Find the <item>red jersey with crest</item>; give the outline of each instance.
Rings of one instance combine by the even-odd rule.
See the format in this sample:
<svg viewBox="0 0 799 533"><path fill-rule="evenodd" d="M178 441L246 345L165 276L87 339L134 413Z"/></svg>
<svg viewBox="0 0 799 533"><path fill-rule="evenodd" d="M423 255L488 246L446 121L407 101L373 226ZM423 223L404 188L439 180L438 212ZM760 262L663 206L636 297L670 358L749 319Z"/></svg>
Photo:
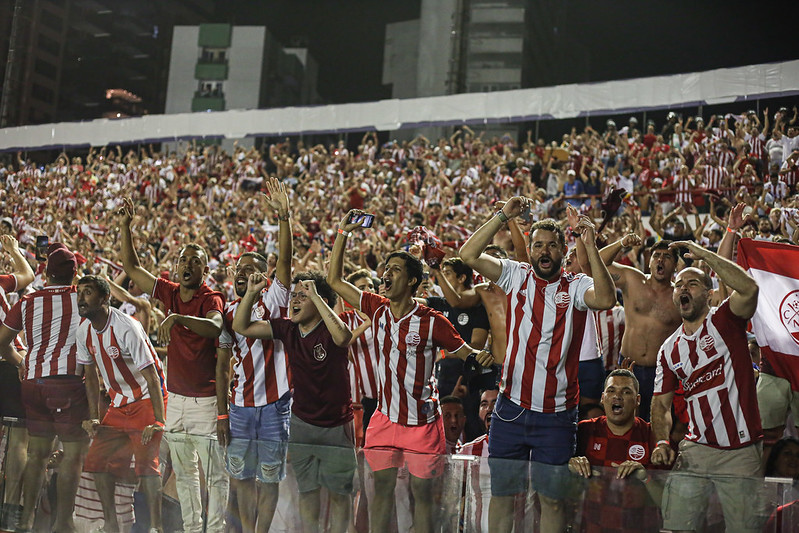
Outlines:
<svg viewBox="0 0 799 533"><path fill-rule="evenodd" d="M77 336L77 361L83 365L96 364L99 370L110 396L112 406L119 407L144 399L150 398L149 389L141 371L146 368L154 365L161 384L161 395L166 395L164 376L160 361L157 356L154 349L141 324L134 318L125 314L114 308L110 308L108 321L102 330L96 330L89 320L84 320L79 326Z"/></svg>

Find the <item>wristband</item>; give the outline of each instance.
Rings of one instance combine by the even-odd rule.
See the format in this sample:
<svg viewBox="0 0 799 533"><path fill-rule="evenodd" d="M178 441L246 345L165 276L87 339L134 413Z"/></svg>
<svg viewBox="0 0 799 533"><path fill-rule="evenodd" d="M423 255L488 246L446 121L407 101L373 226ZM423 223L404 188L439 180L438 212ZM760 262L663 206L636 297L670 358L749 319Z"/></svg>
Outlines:
<svg viewBox="0 0 799 533"><path fill-rule="evenodd" d="M227 414L217 415L217 420L227 420L229 419L229 415Z"/></svg>
<svg viewBox="0 0 799 533"><path fill-rule="evenodd" d="M346 237L348 237L352 235L352 232L343 230L344 229L338 228L337 233L342 235Z"/></svg>
<svg viewBox="0 0 799 533"><path fill-rule="evenodd" d="M291 215L291 213L289 212L285 212L287 213L283 216L282 217L279 213L278 215L278 219L281 221L288 221Z"/></svg>
<svg viewBox="0 0 799 533"><path fill-rule="evenodd" d="M154 424L155 425L160 426L158 427L164 428L165 426L164 422L159 421L155 421Z"/></svg>
<svg viewBox="0 0 799 533"><path fill-rule="evenodd" d="M503 223L507 223L509 219L508 218L504 211L500 209L501 210L497 211L496 215L500 220Z"/></svg>
<svg viewBox="0 0 799 533"><path fill-rule="evenodd" d="M726 230L731 233L736 234L737 232L737 231L732 229L729 227L727 227Z"/></svg>
<svg viewBox="0 0 799 533"><path fill-rule="evenodd" d="M656 448L660 446L662 444L664 444L670 447L670 442L667 440L658 440L656 444Z"/></svg>

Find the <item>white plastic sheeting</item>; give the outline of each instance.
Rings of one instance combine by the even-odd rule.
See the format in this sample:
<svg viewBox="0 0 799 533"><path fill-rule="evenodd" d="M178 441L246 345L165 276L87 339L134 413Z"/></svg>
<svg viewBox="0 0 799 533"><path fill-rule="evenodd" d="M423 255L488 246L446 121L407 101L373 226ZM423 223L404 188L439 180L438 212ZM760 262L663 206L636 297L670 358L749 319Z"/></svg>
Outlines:
<svg viewBox="0 0 799 533"><path fill-rule="evenodd" d="M160 115L123 119L102 119L79 123L61 123L0 129L0 150L34 149L165 141L209 137L240 138L251 136L277 136L293 134L396 129L452 124L506 123L534 120L606 114L690 105L711 104L799 94L799 60L763 64L693 73L586 84L573 84L542 88L507 91L323 106Z"/></svg>

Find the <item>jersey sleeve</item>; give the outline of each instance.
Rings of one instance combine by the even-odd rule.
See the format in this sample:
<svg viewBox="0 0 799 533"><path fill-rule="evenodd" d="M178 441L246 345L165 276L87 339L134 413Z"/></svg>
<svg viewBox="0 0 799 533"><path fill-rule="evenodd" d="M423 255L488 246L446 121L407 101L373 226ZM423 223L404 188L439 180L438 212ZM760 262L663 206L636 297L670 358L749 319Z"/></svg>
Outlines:
<svg viewBox="0 0 799 533"><path fill-rule="evenodd" d="M274 339L281 340L285 339L287 335L289 329L292 324L290 319L277 317L279 318L270 318L269 321L271 326Z"/></svg>
<svg viewBox="0 0 799 533"><path fill-rule="evenodd" d="M156 354L140 323L134 319L130 319L130 326L126 328L124 337L125 347L130 354L134 362L135 366L139 371L155 363Z"/></svg>
<svg viewBox="0 0 799 533"><path fill-rule="evenodd" d="M222 330L217 340L217 347L224 349L231 349L233 346L233 338L230 330L230 326L225 318Z"/></svg>
<svg viewBox="0 0 799 533"><path fill-rule="evenodd" d="M510 292L511 288L520 286L523 282L524 277L526 273L520 263L509 259L500 259L502 267L502 271L498 280L497 281L497 285L507 294Z"/></svg>
<svg viewBox="0 0 799 533"><path fill-rule="evenodd" d="M0 287L6 292L12 292L17 290L18 282L16 276L12 274L8 274L6 275L0 275Z"/></svg>
<svg viewBox="0 0 799 533"><path fill-rule="evenodd" d="M155 281L152 294L152 297L161 301L165 305L167 313L172 310L172 301L175 290L177 290L178 285L162 278L158 277Z"/></svg>
<svg viewBox="0 0 799 533"><path fill-rule="evenodd" d="M76 335L77 342L76 343L76 359L79 364L86 365L95 364L95 360L88 351L86 344L87 328L84 326L88 324L88 320L79 326Z"/></svg>
<svg viewBox="0 0 799 533"><path fill-rule="evenodd" d="M574 292L574 304L575 308L581 311L585 311L589 309L585 301L585 295L588 290L594 287L594 283L592 278L584 274L577 274L574 283L576 284Z"/></svg>
<svg viewBox="0 0 799 533"><path fill-rule="evenodd" d="M678 379L670 367L667 360L666 355L665 342L658 352L653 395L658 395L673 392L677 389Z"/></svg>
<svg viewBox="0 0 799 533"><path fill-rule="evenodd" d="M439 346L452 353L460 349L466 343L459 334L450 321L439 312L430 310L433 315L431 318L431 327L433 330L433 336L436 346Z"/></svg>
<svg viewBox="0 0 799 533"><path fill-rule="evenodd" d="M365 291L361 293L361 298L360 303L361 311L372 319L377 309L384 304L386 304L390 301L388 299L376 294Z"/></svg>
<svg viewBox="0 0 799 533"><path fill-rule="evenodd" d="M201 310L202 314L202 317L207 317L210 312L217 312L223 315L224 309L224 300L220 292L213 291L208 293L204 299Z"/></svg>
<svg viewBox="0 0 799 533"><path fill-rule="evenodd" d="M279 279L275 278L273 282L262 298L265 306L269 312L269 317L286 317L290 301L290 290L282 284Z"/></svg>

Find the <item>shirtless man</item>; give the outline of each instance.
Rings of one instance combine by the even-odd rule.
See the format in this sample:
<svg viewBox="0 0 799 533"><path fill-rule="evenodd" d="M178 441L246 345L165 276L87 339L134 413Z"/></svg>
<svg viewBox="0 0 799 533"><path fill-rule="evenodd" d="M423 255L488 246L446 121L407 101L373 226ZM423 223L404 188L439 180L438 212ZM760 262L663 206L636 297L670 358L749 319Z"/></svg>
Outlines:
<svg viewBox="0 0 799 533"><path fill-rule="evenodd" d="M652 246L649 264L650 274L645 274L638 269L613 262L619 251L624 247L641 245L640 236L631 233L602 249L599 253L605 262L617 288L622 289L626 327L622 340L621 353L625 359L624 364L633 363L632 370L639 382L641 398L639 416L649 422L658 350L665 339L681 325L681 316L672 301L673 288L672 279L677 263L677 254L669 248L670 241L661 240Z"/></svg>
<svg viewBox="0 0 799 533"><path fill-rule="evenodd" d="M506 327L506 317L507 295L493 282L489 280L474 287L474 291L487 312L491 336L491 352L496 361L504 357L507 342ZM485 253L499 259L509 258L507 252L499 246L493 244L486 247Z"/></svg>

